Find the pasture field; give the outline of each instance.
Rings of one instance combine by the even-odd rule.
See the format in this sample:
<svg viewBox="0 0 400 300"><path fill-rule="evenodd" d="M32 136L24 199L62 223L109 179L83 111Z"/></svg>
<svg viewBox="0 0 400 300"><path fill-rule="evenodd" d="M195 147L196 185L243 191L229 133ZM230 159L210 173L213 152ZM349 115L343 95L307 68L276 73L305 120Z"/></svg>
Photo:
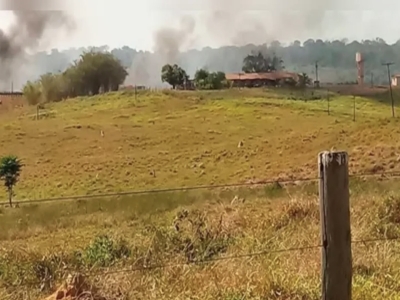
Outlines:
<svg viewBox="0 0 400 300"><path fill-rule="evenodd" d="M369 99L330 95L329 108L327 99L313 100L290 92L255 90L205 92L141 92L136 96L130 92L122 92L49 104L40 112L40 119L36 121L36 109L27 106L1 115L0 155L17 154L25 164L21 179L15 191L17 200L36 199L208 185L260 183L254 186L181 190L36 203L20 203L19 208L0 207L0 299L41 299L50 294L66 275L79 270L105 299L320 299L320 251L318 189L315 181L302 181L317 178L317 152L334 148L348 151L350 155L352 232L354 241L400 237L400 180L378 174L400 172L399 118L391 118L391 108L383 103ZM353 245L353 299L400 299L400 257L398 251L400 241L389 240L372 243L357 243ZM290 183L262 183L286 180L294 181ZM353 122L353 103L357 118Z"/></svg>

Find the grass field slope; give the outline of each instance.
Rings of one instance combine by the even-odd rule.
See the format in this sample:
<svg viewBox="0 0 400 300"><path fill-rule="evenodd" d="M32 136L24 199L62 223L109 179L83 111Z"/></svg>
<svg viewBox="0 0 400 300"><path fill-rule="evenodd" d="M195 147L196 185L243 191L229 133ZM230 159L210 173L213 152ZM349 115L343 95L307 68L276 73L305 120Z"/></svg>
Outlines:
<svg viewBox="0 0 400 300"><path fill-rule="evenodd" d="M0 299L45 299L70 273L79 272L85 276L92 293L110 299L320 299L320 229L317 182L317 155L319 151L334 149L347 150L350 156L352 237L354 241L380 240L353 244L353 300L400 299L400 256L398 252L400 232L400 181L388 174L400 173L400 120L391 116L391 108L382 101L323 92L310 94L276 90L244 89L207 92L142 91L137 94L127 91L48 104L41 110L26 106L14 110L0 111L0 155L14 154L22 159L24 168L15 192L15 200L21 202L18 208L0 207ZM256 184L251 186L186 189L179 190L173 188L232 184ZM22 201L79 196L93 197L28 203ZM135 194L122 194L126 191L143 191ZM4 190L0 199L5 201L7 196Z"/></svg>

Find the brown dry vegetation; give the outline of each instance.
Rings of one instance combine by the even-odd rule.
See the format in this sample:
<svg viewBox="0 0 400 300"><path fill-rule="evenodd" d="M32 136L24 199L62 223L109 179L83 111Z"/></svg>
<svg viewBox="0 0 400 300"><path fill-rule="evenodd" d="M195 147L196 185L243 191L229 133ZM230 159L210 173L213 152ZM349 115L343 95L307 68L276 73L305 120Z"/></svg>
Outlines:
<svg viewBox="0 0 400 300"><path fill-rule="evenodd" d="M331 116L326 113L326 101L290 101L285 94L254 90L216 92L178 92L140 93L136 100L129 92L69 101L47 106L40 120L35 120L35 110L26 109L3 116L0 155L11 153L22 157L26 166L16 192L18 199L195 185L240 182L273 178L315 177L317 152L334 148L348 150L351 160L351 172L365 172L400 171L398 156L400 146L396 139L399 132L397 119L390 120L390 107L357 97L357 121L352 121L352 98L331 98ZM319 299L320 281L320 248L298 251L274 252L237 259L218 259L252 253L305 246L315 246L320 244L318 199L316 183L282 184L231 189L208 189L32 204L21 204L19 208L0 208L0 299L36 299L50 294L67 274L78 271L87 275L89 281L108 299ZM372 179L352 178L351 195L353 240L394 237L400 234L400 197L397 180L378 177ZM353 244L354 270L353 299L400 299L398 241ZM160 265L168 267L131 271L126 270ZM217 261L205 264L199 262L212 259ZM243 141L243 147L238 148L239 141Z"/></svg>

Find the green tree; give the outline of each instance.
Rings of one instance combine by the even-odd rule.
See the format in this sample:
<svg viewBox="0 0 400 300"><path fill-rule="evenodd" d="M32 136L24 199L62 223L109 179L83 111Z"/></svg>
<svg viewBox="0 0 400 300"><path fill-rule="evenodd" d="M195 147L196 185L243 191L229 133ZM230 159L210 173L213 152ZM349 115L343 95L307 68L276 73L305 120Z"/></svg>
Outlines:
<svg viewBox="0 0 400 300"><path fill-rule="evenodd" d="M198 89L219 89L223 88L226 84L226 78L225 73L221 72L210 72L204 69L199 69L195 74L194 78L195 84Z"/></svg>
<svg viewBox="0 0 400 300"><path fill-rule="evenodd" d="M0 179L3 180L5 188L7 189L10 207L12 206L13 194L13 188L17 183L23 166L20 160L16 156L11 155L0 158Z"/></svg>
<svg viewBox="0 0 400 300"><path fill-rule="evenodd" d="M183 85L189 78L189 77L186 73L186 71L182 69L182 68L175 64L173 65L167 64L162 67L161 74L162 72L161 77L162 82L166 82L171 85L175 90L178 85Z"/></svg>
<svg viewBox="0 0 400 300"><path fill-rule="evenodd" d="M61 76L57 74L48 73L43 75L42 75L39 80L41 88L41 90L43 101L48 102L58 101L62 100L63 96L63 80L62 76Z"/></svg>
<svg viewBox="0 0 400 300"><path fill-rule="evenodd" d="M302 73L298 74L298 80L297 84L300 88L304 88L312 83L311 79L310 79L306 73Z"/></svg>
<svg viewBox="0 0 400 300"><path fill-rule="evenodd" d="M97 52L92 51L84 52L71 66L61 73L48 73L43 75L35 83L28 82L23 90L25 96L30 104L37 104L37 98L40 98L42 101L49 102L59 101L65 98L88 95L95 95L101 92L116 91L125 80L128 74L126 70L119 60L114 57L111 53L105 52Z"/></svg>
<svg viewBox="0 0 400 300"><path fill-rule="evenodd" d="M128 73L121 63L111 53L105 52L96 52L92 51L90 52L86 52L81 55L81 59L76 63L75 68L79 71L74 74L81 77L80 81L86 85L89 89L90 94L95 95L101 91L105 92L118 90L119 85L123 83Z"/></svg>
<svg viewBox="0 0 400 300"><path fill-rule="evenodd" d="M243 65L242 70L246 73L265 73L279 70L283 69L283 60L278 57L274 54L272 58L266 55L262 55L261 51L256 54L251 54L246 56L243 61Z"/></svg>

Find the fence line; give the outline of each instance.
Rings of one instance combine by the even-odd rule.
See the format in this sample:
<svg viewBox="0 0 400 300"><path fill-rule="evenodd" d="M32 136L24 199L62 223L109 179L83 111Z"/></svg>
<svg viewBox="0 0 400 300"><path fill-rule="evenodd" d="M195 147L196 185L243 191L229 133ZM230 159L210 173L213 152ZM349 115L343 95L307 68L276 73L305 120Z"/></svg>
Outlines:
<svg viewBox="0 0 400 300"><path fill-rule="evenodd" d="M319 99L292 99L288 94L286 97L282 96L277 96L278 98L272 98L265 96L266 100L277 100L283 102L279 105L283 107L288 104L283 101L314 102L318 101L321 103L321 107L317 108L313 107L309 108L309 111L319 112L322 113L326 113L329 115L336 114L335 107L330 104L335 102L335 100L331 100L339 97L346 96L349 98L353 98L353 101L348 101L349 103L348 107L349 111L345 111L339 106L340 111L336 113L340 115L351 118L353 122L356 122L356 114L366 117L380 120L381 119L385 119L388 117L381 116L374 113L368 113L366 116L363 112L365 102L360 103L356 101L357 98L370 99L371 95L343 94L339 94L336 92L332 91L328 89L320 89L321 93L323 91L327 93L325 96L321 94ZM40 110L44 112L42 113L38 110L26 116L27 117L35 117L39 119L41 114L52 113L58 114L58 111L44 108ZM61 117L71 115L76 115L76 112L70 112L68 113L63 113L59 114ZM153 90L150 90L150 92L156 92L171 91L168 89L157 89ZM139 92L135 95L131 95L135 97L135 101L140 94ZM379 93L374 95L379 98ZM375 100L376 104L380 101ZM273 92L275 90L268 90ZM120 92L125 92L121 90ZM313 92L315 90L310 90ZM333 95L328 94L333 93ZM134 92L133 90L130 92Z"/></svg>
<svg viewBox="0 0 400 300"><path fill-rule="evenodd" d="M306 250L319 249L323 247L323 245L312 245L310 246L304 246L261 251L243 254L228 256L224 256L196 261L190 261L178 263L168 264L160 264L147 266L143 266L124 268L116 270L103 269L92 272L91 271L83 274L87 277L92 277L102 275L107 275L123 273L131 273L145 271L149 271L183 266L196 265L211 264L211 263L229 260L235 260L256 257L263 256L271 254L276 254L288 252L304 251ZM400 236L395 238L382 238L359 240L351 241L352 244L363 244L385 242L389 242L400 241Z"/></svg>
<svg viewBox="0 0 400 300"><path fill-rule="evenodd" d="M88 195L72 196L28 200L14 201L14 204L30 204L46 202L65 201L77 200L84 199L89 199L106 197L125 196L129 196L146 194L161 193L174 192L196 190L227 188L249 187L256 186L262 186L270 184L279 183L283 184L287 183L302 182L310 182L318 180L318 178L301 178L297 179L289 179L281 180L277 179L273 180L264 180L256 182L246 183L234 183L230 184L210 185L191 186L183 187L170 188L160 189L154 189L133 191L110 193ZM9 202L0 202L0 205L7 205Z"/></svg>
<svg viewBox="0 0 400 300"><path fill-rule="evenodd" d="M135 266L137 262L130 267L117 270L101 269L88 271L87 277L120 273L155 270L179 266L209 264L214 262L247 258L265 255L314 249L321 249L322 262L321 267L321 278L322 300L340 299L345 300L351 300L352 294L352 279L353 275L352 254L352 245L374 243L400 241L400 236L396 237L375 238L354 240L351 239L350 208L350 197L349 178L368 176L399 176L400 172L395 171L377 174L369 173L349 174L348 165L348 152L321 152L318 157L318 178L308 178L280 180L278 179L253 183L184 187L172 189L152 190L100 195L91 195L90 198L111 195L131 195L148 193L178 191L227 187L258 186L279 182L284 183L319 180L321 239L321 243L317 245L306 245L298 247L274 249L250 253L196 260L178 263ZM70 198L54 198L50 201L72 199L80 199L86 196Z"/></svg>
<svg viewBox="0 0 400 300"><path fill-rule="evenodd" d="M204 185L194 186L178 187L159 189L154 189L131 191L88 195L66 196L49 198L35 199L29 199L12 202L15 204L33 204L49 202L64 201L81 200L112 197L123 196L129 196L149 194L162 193L198 190L229 188L264 186L271 184L279 183L280 184L306 182L315 182L321 178L318 177L305 177L307 178L287 179L275 179L261 180L256 182L246 183L218 184L220 185ZM348 175L350 178L369 177L377 177L396 178L400 178L400 171L390 171L392 172L374 173L356 173ZM0 202L0 206L4 206L9 204L7 201Z"/></svg>

